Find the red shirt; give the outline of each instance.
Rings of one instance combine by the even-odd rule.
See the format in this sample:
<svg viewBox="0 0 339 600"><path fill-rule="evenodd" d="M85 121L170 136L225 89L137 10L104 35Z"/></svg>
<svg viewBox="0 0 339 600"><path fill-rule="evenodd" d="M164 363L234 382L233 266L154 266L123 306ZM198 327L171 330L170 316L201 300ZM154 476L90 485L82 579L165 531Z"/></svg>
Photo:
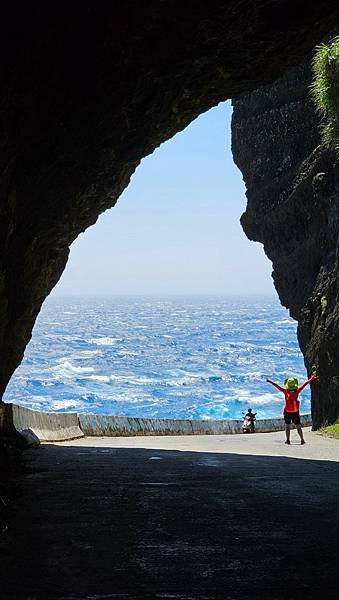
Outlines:
<svg viewBox="0 0 339 600"><path fill-rule="evenodd" d="M280 386L271 380L267 379L267 381L276 387L280 391L284 393L285 398L284 411L289 413L294 412L298 412L299 410L300 402L298 398L300 392L311 382L317 378L313 375L294 391L289 390Z"/></svg>

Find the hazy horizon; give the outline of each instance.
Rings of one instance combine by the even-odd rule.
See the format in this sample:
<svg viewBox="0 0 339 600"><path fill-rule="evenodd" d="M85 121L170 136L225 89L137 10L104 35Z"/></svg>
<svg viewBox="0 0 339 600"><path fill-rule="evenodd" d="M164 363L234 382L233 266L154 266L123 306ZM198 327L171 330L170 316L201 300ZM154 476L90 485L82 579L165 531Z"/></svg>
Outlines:
<svg viewBox="0 0 339 600"><path fill-rule="evenodd" d="M57 291L54 293L49 295L48 297L66 298L71 297L109 297L107 298L114 297L276 297L279 299L276 291L271 292L227 293L217 293L199 292L193 293L179 292L167 293L165 292L141 293L78 293L74 292L70 293L60 293Z"/></svg>

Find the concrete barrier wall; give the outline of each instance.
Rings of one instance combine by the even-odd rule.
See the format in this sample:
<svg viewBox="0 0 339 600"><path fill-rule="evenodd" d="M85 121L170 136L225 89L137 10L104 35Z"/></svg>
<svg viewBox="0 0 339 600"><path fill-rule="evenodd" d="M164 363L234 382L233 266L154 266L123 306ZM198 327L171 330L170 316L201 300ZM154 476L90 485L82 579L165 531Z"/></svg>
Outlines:
<svg viewBox="0 0 339 600"><path fill-rule="evenodd" d="M86 436L141 436L164 435L209 435L236 434L242 432L242 420L189 420L144 418L68 413L50 413L35 411L12 404L4 404L0 410L0 428L8 434L22 434L28 430L34 434L40 441L60 441L74 439ZM285 426L283 418L275 418L273 419L260 419L256 421L256 432L269 432L283 430ZM301 416L301 422L304 427L312 425L311 414Z"/></svg>
<svg viewBox="0 0 339 600"><path fill-rule="evenodd" d="M149 435L189 435L193 433L190 420L153 419L143 418L84 414L79 414L79 422L82 430L86 436L126 436Z"/></svg>
<svg viewBox="0 0 339 600"><path fill-rule="evenodd" d="M35 411L9 403L4 405L3 430L8 434L20 434L25 431L30 430L41 441L61 441L79 438L85 436L79 426L79 421L77 413L50 413Z"/></svg>
<svg viewBox="0 0 339 600"><path fill-rule="evenodd" d="M242 432L242 420L183 420L161 419L152 419L129 417L121 417L101 415L79 414L79 422L82 430L86 436L137 436L166 435L194 435L233 434ZM256 432L269 432L282 430L286 427L283 418L275 418L273 419L260 419L256 421ZM308 426L312 425L311 414L301 416L301 420L302 426Z"/></svg>
<svg viewBox="0 0 339 600"><path fill-rule="evenodd" d="M256 431L261 432L270 432L284 430L285 428L285 423L283 418L261 419L256 420ZM312 418L311 414L300 415L300 418L302 427L312 426Z"/></svg>

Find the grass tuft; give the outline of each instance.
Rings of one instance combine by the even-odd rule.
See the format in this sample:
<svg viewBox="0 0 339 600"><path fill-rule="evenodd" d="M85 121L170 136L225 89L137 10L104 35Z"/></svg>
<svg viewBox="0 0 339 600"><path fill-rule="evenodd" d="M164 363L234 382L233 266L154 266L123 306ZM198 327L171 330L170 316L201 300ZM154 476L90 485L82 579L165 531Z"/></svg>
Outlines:
<svg viewBox="0 0 339 600"><path fill-rule="evenodd" d="M331 40L328 44L323 43L316 47L312 63L313 76L313 80L310 88L312 97L318 112L322 118L321 132L323 144L327 147L333 147L339 149L339 37L337 36Z"/></svg>
<svg viewBox="0 0 339 600"><path fill-rule="evenodd" d="M339 439L339 424L336 424L322 428L319 430L322 434Z"/></svg>

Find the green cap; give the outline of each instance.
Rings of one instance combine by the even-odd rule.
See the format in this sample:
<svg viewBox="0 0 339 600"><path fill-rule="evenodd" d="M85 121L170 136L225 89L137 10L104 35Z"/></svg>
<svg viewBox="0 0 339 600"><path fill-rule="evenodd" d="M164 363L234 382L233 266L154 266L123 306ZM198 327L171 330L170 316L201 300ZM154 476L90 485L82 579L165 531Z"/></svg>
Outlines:
<svg viewBox="0 0 339 600"><path fill-rule="evenodd" d="M285 388L291 391L296 390L298 387L298 379L294 377L290 377L286 379L285 378L284 386L285 384Z"/></svg>

